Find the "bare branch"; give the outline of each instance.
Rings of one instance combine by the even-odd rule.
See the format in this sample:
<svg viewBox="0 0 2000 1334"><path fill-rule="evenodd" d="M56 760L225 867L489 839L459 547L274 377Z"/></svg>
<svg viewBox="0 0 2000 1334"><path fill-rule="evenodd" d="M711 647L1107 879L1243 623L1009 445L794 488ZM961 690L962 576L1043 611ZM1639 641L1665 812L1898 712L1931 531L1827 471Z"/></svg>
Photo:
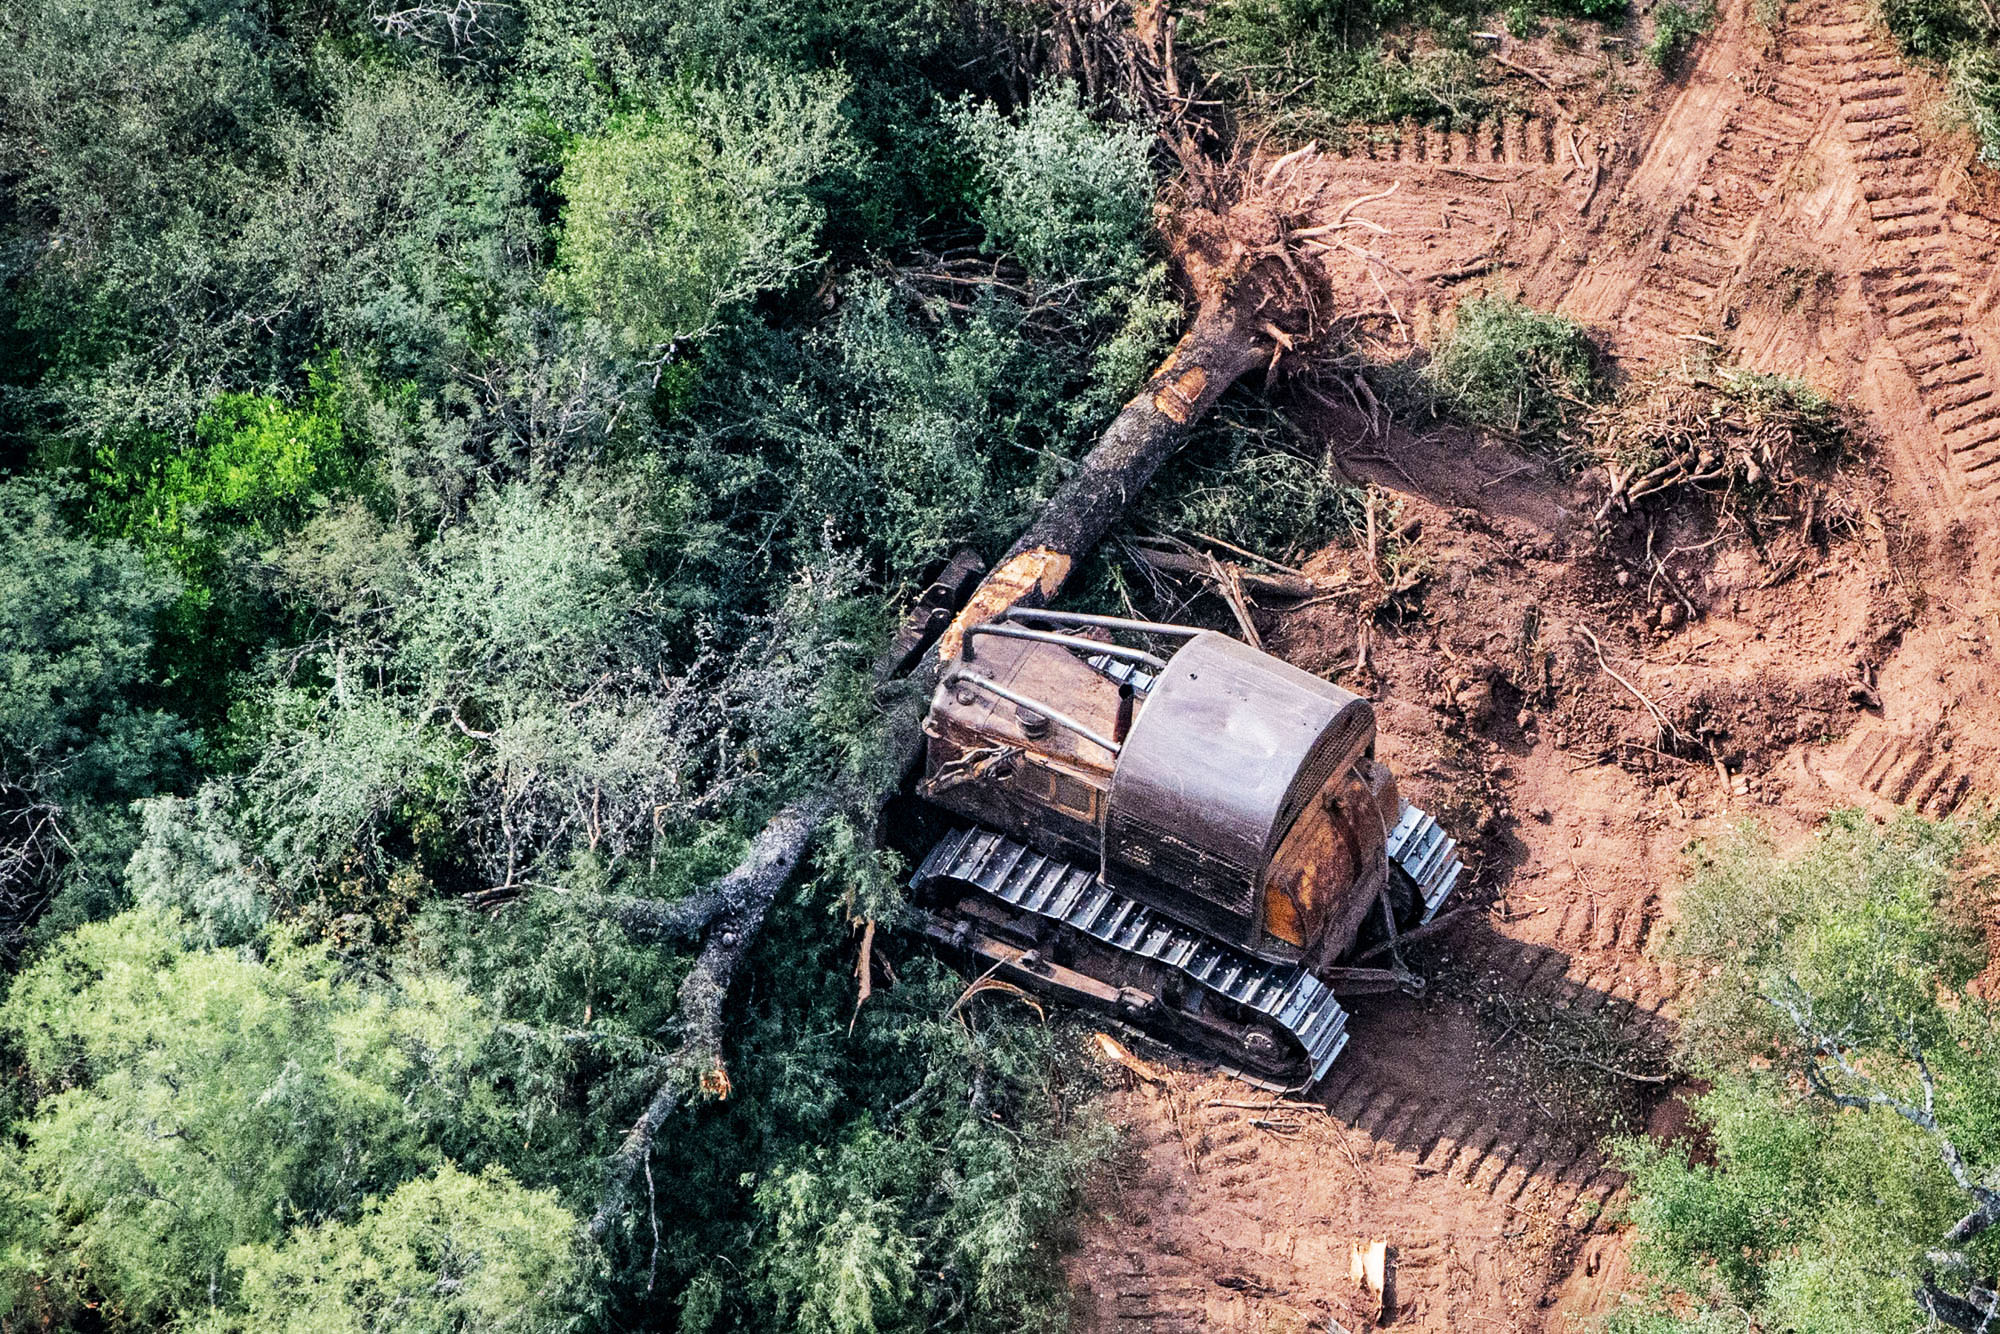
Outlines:
<svg viewBox="0 0 2000 1334"><path fill-rule="evenodd" d="M649 1160L653 1141L668 1116L695 1086L708 1097L727 1098L731 1086L722 1055L725 1003L737 971L757 937L771 903L797 867L816 829L833 805L829 797L815 796L791 803L772 818L754 840L741 862L700 898L718 900L722 906L712 919L695 967L680 986L678 1015L683 1045L660 1066L660 1083L653 1097L608 1162L606 1186L586 1231L592 1240L601 1240L613 1220L629 1205L634 1177Z"/></svg>
<svg viewBox="0 0 2000 1334"><path fill-rule="evenodd" d="M407 40L434 52L459 56L496 35L495 22L502 15L511 13L514 6L494 0L434 0L399 7L378 2L370 6L370 20L385 37Z"/></svg>
<svg viewBox="0 0 2000 1334"><path fill-rule="evenodd" d="M1918 1035L1906 1018L1897 1021L1902 1047L1916 1069L1923 1091L1923 1105L1917 1106L1884 1090L1877 1081L1854 1066L1845 1049L1854 1025L1830 1034L1817 1021L1804 988L1789 975L1784 981L1796 996L1766 993L1765 1000L1789 1016L1803 1045L1801 1072L1812 1090L1838 1106L1855 1109L1886 1108L1929 1135L1951 1179L1977 1203L1944 1237L1948 1245L1959 1245L2000 1221L2000 1192L1975 1180L1955 1142L1935 1118L1936 1082ZM1831 1061L1851 1091L1845 1091L1828 1076L1824 1062Z"/></svg>

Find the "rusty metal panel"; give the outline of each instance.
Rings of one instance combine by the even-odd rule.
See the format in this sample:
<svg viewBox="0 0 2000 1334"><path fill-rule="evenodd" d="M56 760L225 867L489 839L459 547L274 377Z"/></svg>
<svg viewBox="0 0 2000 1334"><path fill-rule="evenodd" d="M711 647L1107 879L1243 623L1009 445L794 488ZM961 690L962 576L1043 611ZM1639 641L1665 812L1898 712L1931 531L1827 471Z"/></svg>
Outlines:
<svg viewBox="0 0 2000 1334"><path fill-rule="evenodd" d="M1176 892L1172 910L1247 943L1257 935L1264 871L1295 818L1326 780L1366 752L1374 740L1373 711L1366 700L1225 636L1206 632L1180 649L1148 692L1129 733L1114 773L1105 823L1105 850L1109 860L1143 870Z"/></svg>

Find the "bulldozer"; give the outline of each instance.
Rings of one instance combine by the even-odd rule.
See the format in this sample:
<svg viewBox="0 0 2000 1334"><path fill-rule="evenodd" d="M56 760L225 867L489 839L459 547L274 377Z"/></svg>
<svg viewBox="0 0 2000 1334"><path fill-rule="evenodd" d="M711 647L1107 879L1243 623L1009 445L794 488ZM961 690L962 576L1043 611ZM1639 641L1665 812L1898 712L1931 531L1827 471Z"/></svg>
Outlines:
<svg viewBox="0 0 2000 1334"><path fill-rule="evenodd" d="M1324 1078L1350 1039L1341 995L1422 988L1396 949L1401 934L1431 921L1463 875L1457 844L1429 815L1401 798L1393 774L1375 758L1376 724L1369 701L1222 633L1189 626L1017 606L974 624L955 623L924 722L925 756L916 794L926 809L924 845L910 885L930 939L982 973L1105 1014L1265 1089L1302 1090ZM1393 956L1398 967L1359 967L1357 954Z"/></svg>

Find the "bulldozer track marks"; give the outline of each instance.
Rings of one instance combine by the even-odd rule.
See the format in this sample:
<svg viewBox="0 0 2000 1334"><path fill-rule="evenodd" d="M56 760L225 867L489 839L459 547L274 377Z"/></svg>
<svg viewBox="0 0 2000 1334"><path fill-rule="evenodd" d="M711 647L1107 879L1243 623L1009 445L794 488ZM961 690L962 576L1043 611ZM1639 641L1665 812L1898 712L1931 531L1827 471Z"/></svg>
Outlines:
<svg viewBox="0 0 2000 1334"><path fill-rule="evenodd" d="M1497 1121L1435 1098L1405 1098L1385 1114L1348 1120L1335 1111L1335 1118L1368 1136L1384 1164L1407 1171L1414 1177L1446 1178L1477 1194L1508 1205L1534 1189L1537 1199L1558 1218L1600 1186L1606 1195L1618 1183L1588 1139L1552 1135L1529 1124ZM1377 1102L1395 1102L1395 1094L1384 1094ZM1377 1136L1369 1121L1382 1130Z"/></svg>
<svg viewBox="0 0 2000 1334"><path fill-rule="evenodd" d="M1449 131L1412 121L1350 138L1341 153L1349 159L1439 165L1508 164L1530 166L1552 165L1567 157L1567 147L1554 120L1545 117L1510 115L1479 122L1469 129Z"/></svg>
<svg viewBox="0 0 2000 1334"><path fill-rule="evenodd" d="M1923 156L1906 73L1887 44L1866 21L1842 15L1834 21L1803 28L1800 59L1822 77L1838 101L1840 126L1853 156L1878 257L1863 277L1863 288L1881 320L1888 340L1919 387L1942 446L1946 470L1965 497L1987 503L2000 494L2000 392L1990 362L1965 334L1966 295L1957 252L1963 247L1990 264L1996 229L1985 219L1949 211L1937 192L1937 168Z"/></svg>
<svg viewBox="0 0 2000 1334"><path fill-rule="evenodd" d="M1665 369L1705 339L1746 365L1823 377L1891 430L1899 466L1963 544L1978 536L1966 519L2000 495L1999 213L1928 153L1920 76L1906 72L1860 0L1793 0L1773 45L1752 29L1747 5L1731 6L1735 48L1704 47L1707 62L1633 158L1612 153L1586 215L1567 124L1513 117L1453 133L1406 124L1354 141L1324 192L1332 206L1408 181L1374 216L1408 241L1416 277L1487 247L1483 224L1511 225L1509 244L1490 246L1529 301L1568 309L1645 369ZM1319 1300L1352 1301L1344 1260L1351 1241L1384 1236L1399 1248L1397 1285L1410 1329L1543 1328L1520 1314L1554 1295L1510 1240L1553 1220L1581 1252L1627 1184L1597 1134L1609 1118L1647 1115L1667 1086L1617 1083L1617 1113L1563 1100L1599 1076L1556 1068L1573 1054L1633 1050L1605 1080L1655 1067L1680 1007L1683 979L1658 936L1678 853L1666 817L1641 840L1596 838L1600 822L1625 818L1613 776L1570 817L1531 837L1489 886L1502 896L1490 914L1408 947L1409 963L1432 982L1426 999L1397 1011L1357 997L1352 1046L1309 1099L1327 1109L1277 1119L1256 1110L1205 1109L1195 1150L1169 1135L1154 1142L1149 1160L1176 1204L1141 1224L1178 1249L1117 1280L1119 1328L1246 1330L1287 1322L1325 1329L1327 1316L1295 1322ZM1885 817L1893 804L1936 818L1964 811L2000 771L2000 750L1967 722L1958 738L1877 717L1828 747L1802 742L1802 770ZM1777 309L1772 275L1799 265L1816 275L1810 303ZM1454 269L1441 301L1476 290ZM1231 1236L1264 1248L1250 1257L1223 1244ZM1613 1253L1615 1237L1589 1241L1592 1257ZM1705 814L1741 813L1729 797ZM1595 142L1579 143L1588 177ZM1111 1257L1133 1243L1109 1237Z"/></svg>
<svg viewBox="0 0 2000 1334"><path fill-rule="evenodd" d="M1858 217L1875 253L1860 283L1887 340L1915 382L1938 439L1925 468L1943 473L1952 500L1984 507L2000 497L2000 373L1992 347L1979 347L1968 301L2000 255L2000 220L1948 202L1940 192L1939 167L1925 155L1909 77L1889 43L1852 0L1816 0L1796 10L1777 49L1743 82L1740 96L1723 116L1704 165L1658 235L1658 252L1613 315L1623 351L1675 360L1689 338L1722 334L1744 264L1757 245L1760 224L1782 194L1788 175L1820 141L1851 156L1861 190ZM1567 149L1553 131L1554 160Z"/></svg>
<svg viewBox="0 0 2000 1334"><path fill-rule="evenodd" d="M1313 1315L1305 1324L1319 1328L1352 1294L1344 1279L1347 1246L1386 1225L1367 1209L1357 1218L1338 1202L1349 1188L1379 1202L1411 1197L1456 1222L1398 1244L1398 1308L1417 1314L1412 1327L1454 1328L1461 1313L1483 1309L1509 1286L1485 1239L1537 1218L1588 1231L1621 1191L1626 1181L1589 1130L1552 1123L1525 1100L1472 1100L1365 1038L1310 1096L1324 1115L1200 1105L1176 1119L1156 1113L1139 1118L1128 1141L1154 1175L1187 1176L1206 1197L1203 1214L1217 1223L1191 1235L1174 1215L1137 1214L1111 1262L1091 1281L1102 1328L1171 1332L1261 1329L1273 1311ZM1672 989L1670 976L1640 954L1657 904L1650 898L1624 903L1582 895L1552 922L1538 922L1556 944L1517 940L1493 925L1469 924L1448 936L1442 973L1638 1025L1655 1024ZM1254 1238L1252 1251L1229 1243L1229 1237Z"/></svg>
<svg viewBox="0 0 2000 1334"><path fill-rule="evenodd" d="M1801 157L1822 114L1823 96L1816 78L1788 55L1746 88L1744 97L1729 111L1696 186L1677 208L1660 241L1660 256L1629 299L1620 328L1627 342L1670 354L1678 336L1697 334L1716 320L1743 260L1745 247L1786 171Z"/></svg>
<svg viewBox="0 0 2000 1334"><path fill-rule="evenodd" d="M1850 744L1840 767L1844 777L1864 791L1891 803L1906 806L1934 819L1954 813L1971 795L1972 780L1945 746L1921 736L1901 734L1883 728L1862 731Z"/></svg>
<svg viewBox="0 0 2000 1334"><path fill-rule="evenodd" d="M1514 994L1535 997L1585 1012L1599 1012L1612 1021L1646 1028L1659 1022L1679 989L1671 969L1639 951L1653 924L1650 907L1614 905L1599 911L1579 911L1575 904L1558 925L1558 945L1524 942L1494 931L1461 943L1456 953L1473 973L1504 984Z"/></svg>

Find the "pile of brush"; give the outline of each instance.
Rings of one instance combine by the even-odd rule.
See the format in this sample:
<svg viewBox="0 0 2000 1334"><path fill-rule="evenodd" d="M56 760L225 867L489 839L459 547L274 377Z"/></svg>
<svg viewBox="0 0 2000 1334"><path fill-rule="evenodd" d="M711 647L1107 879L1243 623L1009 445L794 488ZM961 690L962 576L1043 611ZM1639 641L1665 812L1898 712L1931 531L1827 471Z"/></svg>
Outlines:
<svg viewBox="0 0 2000 1334"><path fill-rule="evenodd" d="M1601 520L1615 507L1622 513L1644 498L1689 488L1713 495L1721 514L1776 519L1775 508L1804 485L1831 472L1847 455L1848 423L1841 409L1802 380L1710 366L1671 372L1591 418L1590 425L1610 484L1597 516Z"/></svg>

